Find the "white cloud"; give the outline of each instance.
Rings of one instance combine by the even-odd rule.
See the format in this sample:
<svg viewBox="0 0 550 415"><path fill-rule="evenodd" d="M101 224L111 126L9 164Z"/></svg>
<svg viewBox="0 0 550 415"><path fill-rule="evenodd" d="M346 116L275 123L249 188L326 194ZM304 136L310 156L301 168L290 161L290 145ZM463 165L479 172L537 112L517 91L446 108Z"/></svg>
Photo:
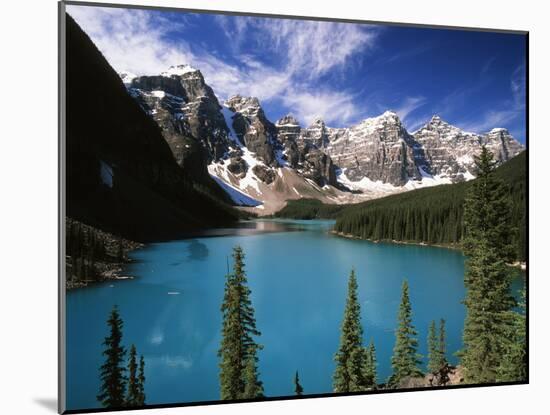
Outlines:
<svg viewBox="0 0 550 415"><path fill-rule="evenodd" d="M510 90L511 98L503 102L500 108L487 111L482 114L481 118L475 120L461 125L461 127L467 130L479 133L483 133L497 127L504 127L525 113L526 82L525 73L525 66L521 64L512 74L510 84Z"/></svg>
<svg viewBox="0 0 550 415"><path fill-rule="evenodd" d="M426 100L425 97L420 96L416 97L406 97L400 107L393 109L398 115L402 121L405 121L410 114L420 107L425 104Z"/></svg>
<svg viewBox="0 0 550 415"><path fill-rule="evenodd" d="M517 110L513 109L505 109L503 110L490 110L483 114L482 118L473 122L459 125L465 130L470 131L478 133L485 133L493 128L505 126L509 122L516 118L519 114Z"/></svg>
<svg viewBox="0 0 550 415"><path fill-rule="evenodd" d="M285 19L252 19L251 21L267 38L263 46L270 50L277 52L282 50L286 52L287 66L286 70L292 73L303 75L310 79L314 79L335 68L341 67L348 62L358 50L365 50L373 47L377 34L377 29L371 26L342 23L308 21Z"/></svg>
<svg viewBox="0 0 550 415"><path fill-rule="evenodd" d="M167 366L176 368L187 369L191 368L193 364L193 360L189 357L181 356L172 356L166 355L161 358L162 362Z"/></svg>
<svg viewBox="0 0 550 415"><path fill-rule="evenodd" d="M522 110L525 108L526 92L526 70L525 65L520 65L513 73L511 78L510 85L513 97L515 107Z"/></svg>
<svg viewBox="0 0 550 415"><path fill-rule="evenodd" d="M166 367L174 369L183 370L187 370L191 368L194 363L193 359L189 356L175 355L161 355L159 356L147 356L147 364L152 367L159 366L166 368Z"/></svg>
<svg viewBox="0 0 550 415"><path fill-rule="evenodd" d="M283 100L287 106L293 108L294 115L307 126L311 124L316 118L321 117L327 124L338 123L345 123L356 118L359 115L357 107L351 94L345 92L325 91L288 91Z"/></svg>
<svg viewBox="0 0 550 415"><path fill-rule="evenodd" d="M484 63L481 69L480 74L482 76L486 75L488 73L496 59L496 56L492 56Z"/></svg>
<svg viewBox="0 0 550 415"><path fill-rule="evenodd" d="M177 45L169 44L162 38L167 32L163 25L158 21L158 14L142 10L67 5L67 11L87 33L115 70L120 71L126 70L139 75L158 73L166 70L168 66L179 63L192 61L193 57L189 49L184 45Z"/></svg>
<svg viewBox="0 0 550 415"><path fill-rule="evenodd" d="M241 65L234 65L195 45L191 46L183 40L174 41L168 34L175 29L160 13L142 10L76 6L68 5L67 10L92 39L116 71L129 71L138 75L158 74L172 65L187 63L201 70L207 82L221 100L237 94L259 97L260 101L278 100L291 108L301 122L310 123L315 116L320 116L330 123L342 123L358 116L353 94L324 87L319 91L319 77L333 71L345 68L359 51L367 51L373 47L378 33L374 26L281 19L261 19L249 17L218 16L216 20L228 38L228 46ZM255 56L259 54L277 57L271 64L258 60Z"/></svg>
<svg viewBox="0 0 550 415"><path fill-rule="evenodd" d="M304 75L311 79L318 77L337 67L342 67L359 50L367 50L375 46L375 41L381 29L377 26L342 23L309 21L290 19L262 18L239 16L217 16L216 20L224 32L233 50L238 51L245 49L256 48L265 53L279 57L282 64L279 68L290 73Z"/></svg>

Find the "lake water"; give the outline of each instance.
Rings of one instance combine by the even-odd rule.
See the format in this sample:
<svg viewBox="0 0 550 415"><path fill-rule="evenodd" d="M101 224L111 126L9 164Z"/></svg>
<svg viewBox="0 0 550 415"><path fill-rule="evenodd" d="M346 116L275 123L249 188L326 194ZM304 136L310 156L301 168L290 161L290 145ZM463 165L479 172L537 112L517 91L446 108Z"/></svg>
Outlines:
<svg viewBox="0 0 550 415"><path fill-rule="evenodd" d="M102 342L107 333L106 320L113 305L117 304L124 322L123 341L126 346L134 343L146 362L146 392L148 405L215 400L219 399L217 350L220 342L221 316L220 309L228 263L234 246L241 245L246 255L245 263L258 327L262 332L259 342L265 347L260 353L260 373L266 396L293 395L293 374L298 370L305 393L330 393L334 366L333 356L337 349L350 269L354 266L357 274L365 342L374 340L377 350L379 381L384 381L391 372L390 362L402 281L408 278L413 311L413 322L419 332L420 353L426 355L427 328L432 319L447 319L448 359L456 363L453 353L460 349L465 310L461 302L464 297L464 257L459 251L441 248L391 244L344 239L328 234L332 221L255 221L245 223L239 228L212 231L183 240L153 244L130 254L137 261L127 266L127 272L137 277L133 280L108 282L69 292L67 296L67 407L72 409L100 407L95 397L99 387L98 369L102 362ZM522 280L519 276L515 282L515 290L520 286Z"/></svg>

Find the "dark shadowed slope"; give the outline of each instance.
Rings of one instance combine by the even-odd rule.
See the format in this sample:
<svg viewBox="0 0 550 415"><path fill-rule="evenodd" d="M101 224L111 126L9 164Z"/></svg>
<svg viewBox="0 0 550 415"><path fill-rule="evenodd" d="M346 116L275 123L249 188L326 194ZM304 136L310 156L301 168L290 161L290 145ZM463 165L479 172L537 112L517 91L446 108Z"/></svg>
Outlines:
<svg viewBox="0 0 550 415"><path fill-rule="evenodd" d="M194 181L176 162L156 123L146 115L129 95L119 77L92 42L71 17L67 15L67 28L66 143L67 159L66 163L67 215L97 227L132 239L144 241L177 237L188 230L225 224L237 219L237 212L217 199L209 188Z"/></svg>

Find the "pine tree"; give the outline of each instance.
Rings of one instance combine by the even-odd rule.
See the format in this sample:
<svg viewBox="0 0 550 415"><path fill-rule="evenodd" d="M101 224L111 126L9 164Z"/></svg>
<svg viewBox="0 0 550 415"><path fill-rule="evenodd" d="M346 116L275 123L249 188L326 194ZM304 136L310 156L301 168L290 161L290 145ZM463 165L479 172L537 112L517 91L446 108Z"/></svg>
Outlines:
<svg viewBox="0 0 550 415"><path fill-rule="evenodd" d="M363 370L366 388L369 389L375 389L377 386L377 371L376 367L377 365L376 356L376 352L374 342L371 340L370 344L365 350L366 357L364 363L364 370Z"/></svg>
<svg viewBox="0 0 550 415"><path fill-rule="evenodd" d="M241 398L250 399L259 398L263 396L263 386L261 381L259 381L258 371L257 364L257 358L255 353L249 356L246 363L244 371L244 390Z"/></svg>
<svg viewBox="0 0 550 415"><path fill-rule="evenodd" d="M412 323L412 310L409 295L409 288L406 279L402 285L402 296L398 316L398 327L396 331L396 340L391 361L393 372L388 382L390 387L397 387L404 378L422 376L422 372L417 368L420 363L417 351L418 343L416 338L417 334Z"/></svg>
<svg viewBox="0 0 550 415"><path fill-rule="evenodd" d="M303 388L301 384L300 383L298 371L296 371L294 379L294 386L295 394L299 396L301 396L303 393Z"/></svg>
<svg viewBox="0 0 550 415"><path fill-rule="evenodd" d="M445 320L440 318L439 332L438 357L439 367L438 371L436 375L437 384L441 386L446 386L450 379L450 375L452 371L452 368L447 360L446 355L446 339Z"/></svg>
<svg viewBox="0 0 550 415"><path fill-rule="evenodd" d="M364 371L366 355L365 349L361 346L352 349L348 360L346 366L349 377L349 387L348 392L354 392L363 391L367 388L366 382L364 376Z"/></svg>
<svg viewBox="0 0 550 415"><path fill-rule="evenodd" d="M488 240L504 261L511 261L515 256L514 247L512 243L512 236L514 229L511 222L512 206L508 190L503 181L494 174L496 163L493 159L493 155L484 145L480 155L474 158L477 178L472 184L466 195L464 203L464 218L465 234L463 244L463 248L466 255L474 255L478 250L478 244L480 240Z"/></svg>
<svg viewBox="0 0 550 415"><path fill-rule="evenodd" d="M504 382L525 381L527 378L527 368L528 364L527 359L526 327L525 310L525 290L522 293L522 300L519 304L522 312L510 311L507 316L511 321L509 336L510 341L504 351L500 365L497 371L497 382Z"/></svg>
<svg viewBox="0 0 550 415"><path fill-rule="evenodd" d="M484 146L481 155L475 159L478 177L470 189L466 198L464 208L464 222L465 228L464 251L467 256L465 277L466 297L464 301L467 310L463 334L463 349L460 353L461 361L465 371L465 381L471 383L488 383L497 381L497 373L503 357L510 345L511 340L509 336L513 326L513 321L510 317L510 312L515 305L510 289L510 274L506 264L513 256L514 250L511 243L512 229L510 221L510 206L508 193L500 180L496 178L493 172L495 164L491 153Z"/></svg>
<svg viewBox="0 0 550 415"><path fill-rule="evenodd" d="M233 253L234 265L232 273L227 275L223 302L221 308L223 317L221 345L218 354L220 358L220 383L221 399L237 399L253 394L260 397L263 393L262 382L258 380L257 365L257 351L263 347L254 341L254 336L259 336L260 334L256 327L254 312L250 299L250 290L247 285L247 279L244 267L244 254L241 247L236 246Z"/></svg>
<svg viewBox="0 0 550 415"><path fill-rule="evenodd" d="M428 372L433 375L431 383L436 382L436 384L444 386L449 380L449 374L450 368L446 358L446 343L445 320L440 318L439 331L439 336L438 334L435 321L432 321L429 328L428 343L428 356L429 360L428 365Z"/></svg>
<svg viewBox="0 0 550 415"><path fill-rule="evenodd" d="M123 365L126 352L121 343L122 337L123 322L119 315L118 308L114 305L107 322L110 329L110 335L104 339L103 345L106 346L102 354L106 357L105 362L100 369L100 374L101 384L99 393L97 397L104 407L113 408L118 408L123 406L125 402L125 386L126 378L125 374L126 370Z"/></svg>
<svg viewBox="0 0 550 415"><path fill-rule="evenodd" d="M139 393L139 382L137 372L138 369L137 364L137 355L136 348L134 344L132 344L129 355L128 370L127 397L126 395L126 406L135 406L139 405L140 398Z"/></svg>
<svg viewBox="0 0 550 415"><path fill-rule="evenodd" d="M448 362L446 356L446 336L445 321L444 319L440 319L439 334L439 346L438 350L439 354L439 367L441 368L448 364Z"/></svg>
<svg viewBox="0 0 550 415"><path fill-rule="evenodd" d="M145 364L144 357L142 354L140 358L138 377L138 394L139 398L137 403L140 407L145 405L146 398L145 391Z"/></svg>
<svg viewBox="0 0 550 415"><path fill-rule="evenodd" d="M429 373L435 374L439 371L440 367L440 357L438 340L437 336L436 325L435 321L432 321L429 328L428 341L428 369Z"/></svg>
<svg viewBox="0 0 550 415"><path fill-rule="evenodd" d="M348 283L348 294L344 314L344 318L342 323L339 349L335 355L336 367L333 377L333 387L335 392L347 392L364 390L366 386L363 376L364 356L365 356L362 344L362 340L363 332L360 320L360 306L357 291L358 287L355 272L352 268Z"/></svg>

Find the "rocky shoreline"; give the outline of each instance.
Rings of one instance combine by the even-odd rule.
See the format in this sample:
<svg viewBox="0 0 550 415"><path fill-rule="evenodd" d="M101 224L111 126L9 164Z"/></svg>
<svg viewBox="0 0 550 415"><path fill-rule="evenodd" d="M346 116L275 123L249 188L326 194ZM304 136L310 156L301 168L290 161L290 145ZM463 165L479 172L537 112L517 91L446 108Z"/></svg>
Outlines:
<svg viewBox="0 0 550 415"><path fill-rule="evenodd" d="M123 263L95 263L95 267L101 267L103 270L93 279L76 280L67 278L66 283L66 289L69 290L87 287L94 284L114 280L130 280L135 278L135 276L130 274L124 273L124 266L132 262L131 260ZM70 257L67 257L66 261L71 261Z"/></svg>
<svg viewBox="0 0 550 415"><path fill-rule="evenodd" d="M101 230L71 218L66 218L66 254L65 261L66 279L65 284L67 290L86 287L92 284L113 280L120 280L133 279L135 276L125 273L125 265L133 262L128 256L129 252L143 247L145 245Z"/></svg>

